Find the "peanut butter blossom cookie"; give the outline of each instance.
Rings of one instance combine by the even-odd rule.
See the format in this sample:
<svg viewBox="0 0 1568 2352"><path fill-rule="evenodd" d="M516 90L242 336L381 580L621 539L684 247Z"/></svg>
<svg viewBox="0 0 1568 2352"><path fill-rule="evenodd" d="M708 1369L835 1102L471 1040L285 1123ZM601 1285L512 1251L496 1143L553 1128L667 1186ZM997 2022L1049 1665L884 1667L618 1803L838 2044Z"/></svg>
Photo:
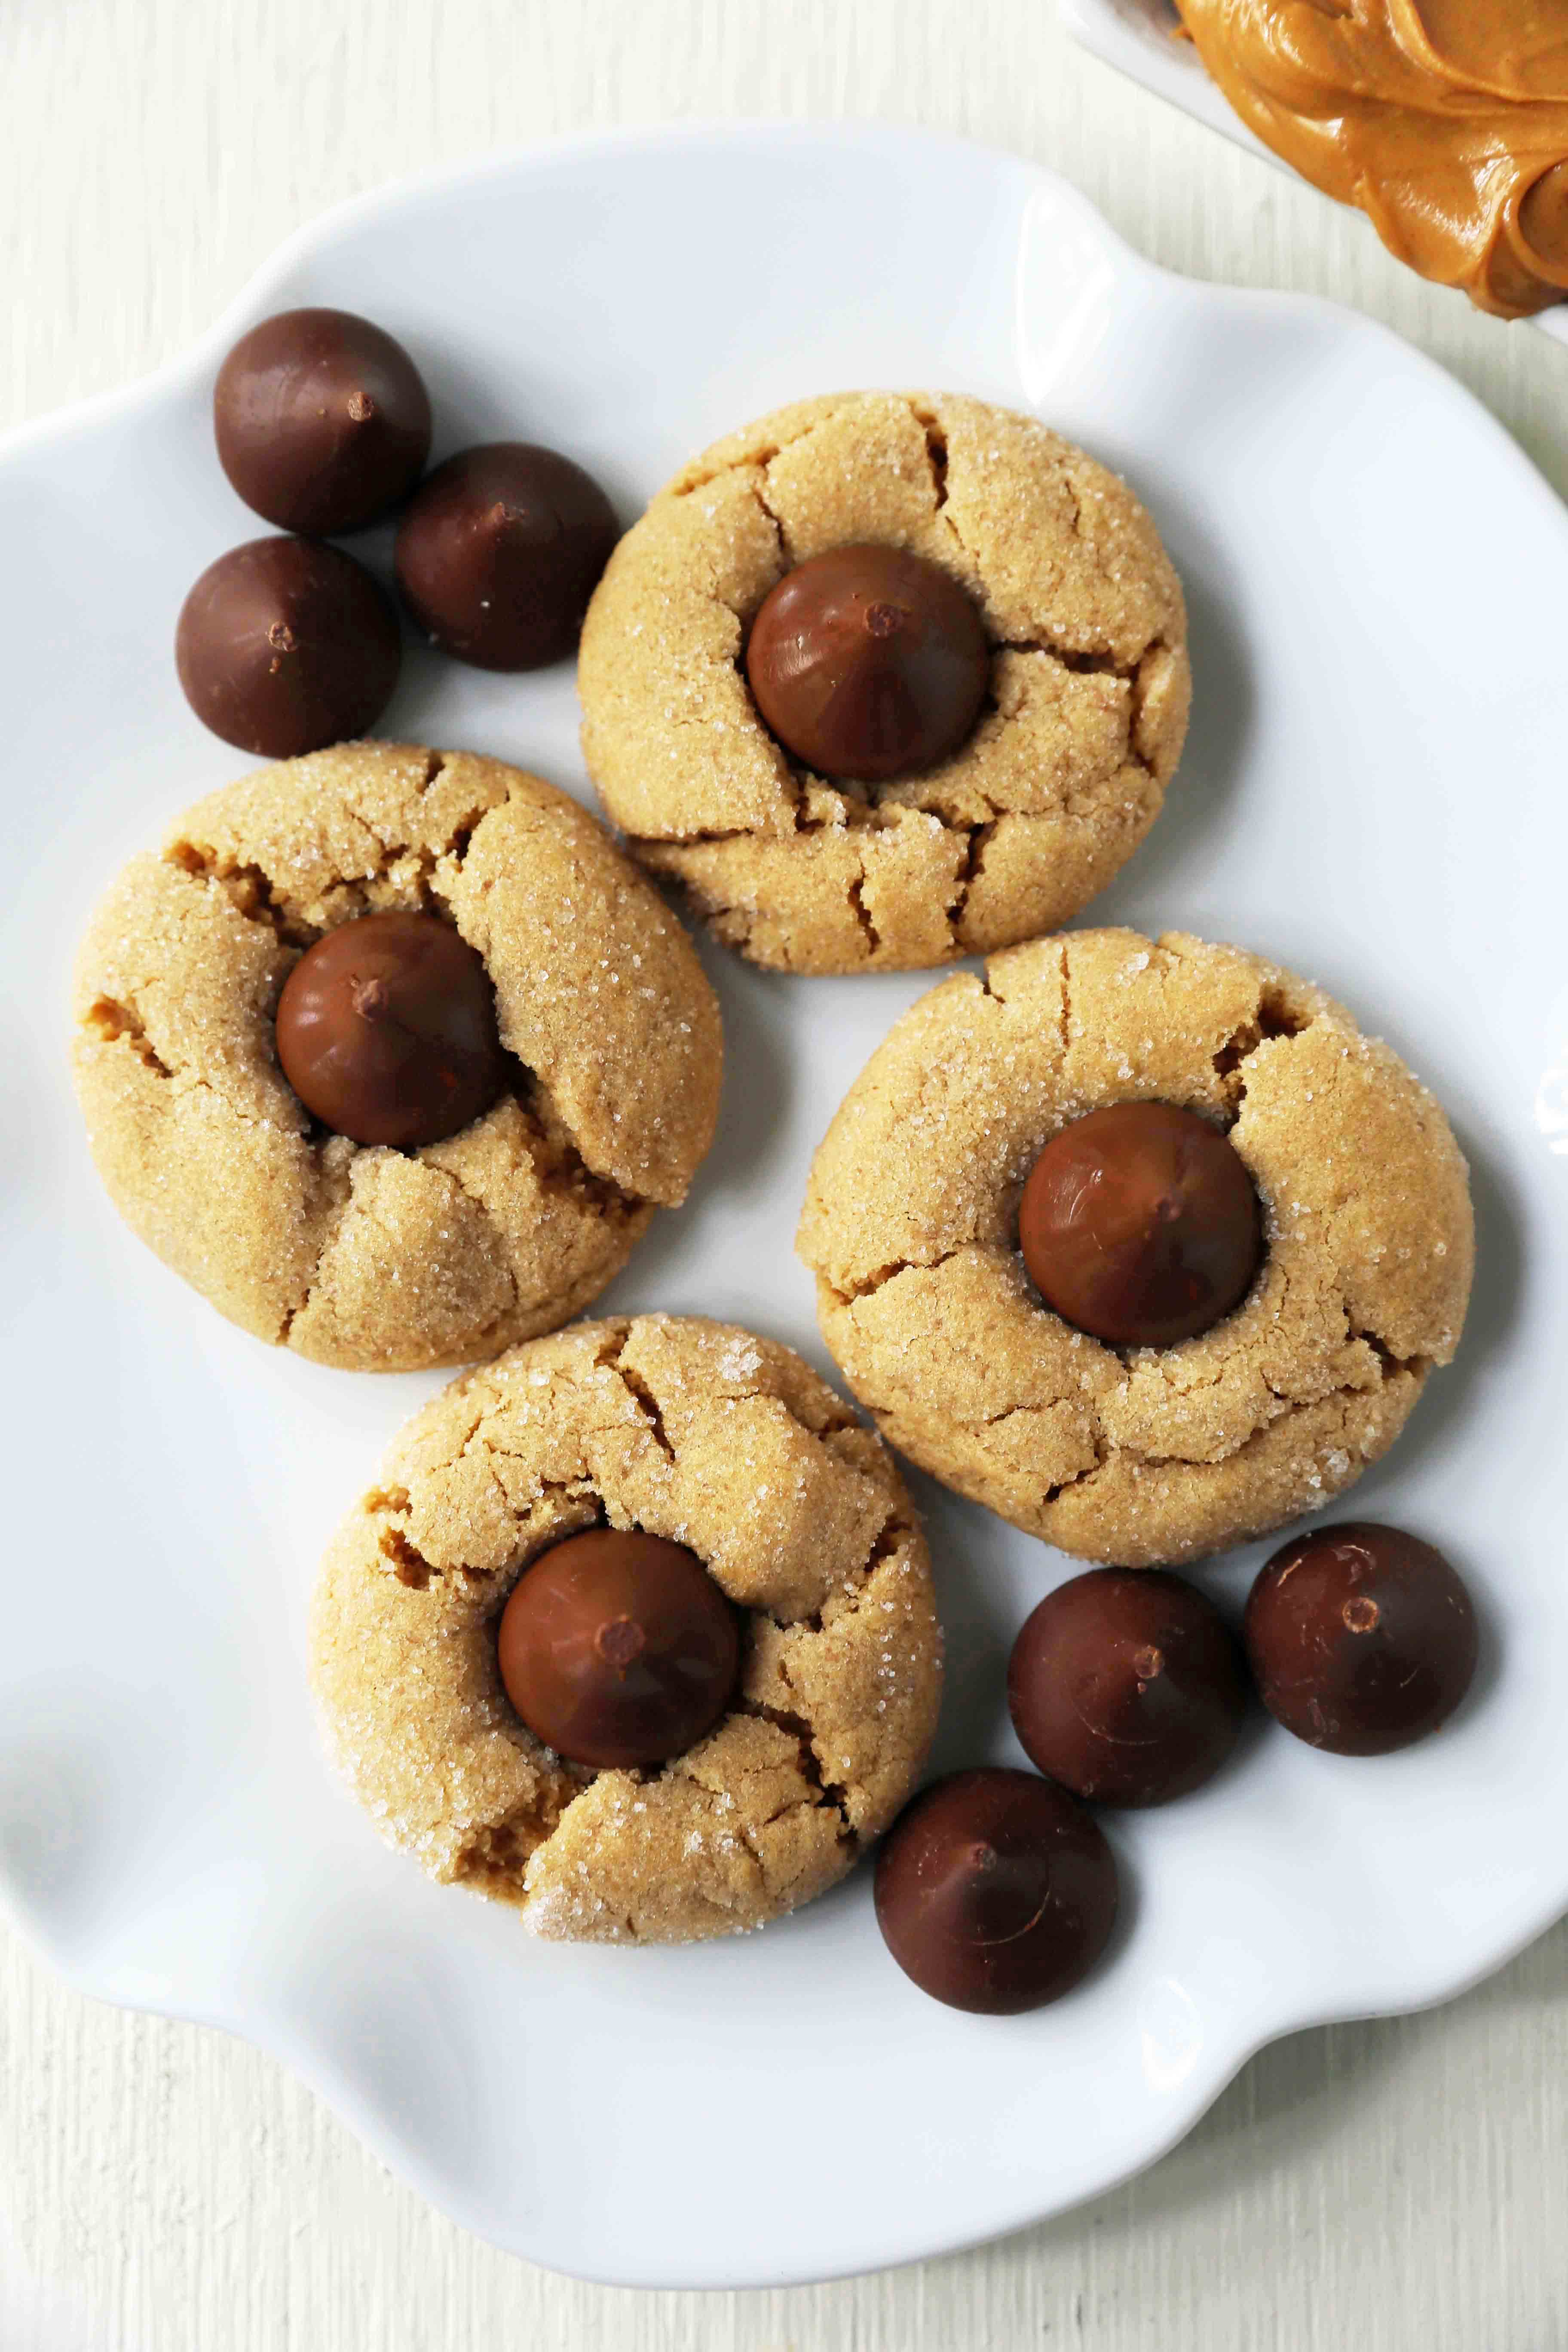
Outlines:
<svg viewBox="0 0 1568 2352"><path fill-rule="evenodd" d="M590 606L579 657L585 757L605 807L647 866L680 885L722 938L761 963L808 973L927 966L1033 936L1069 919L1121 867L1156 817L1184 740L1190 690L1182 591L1147 513L1119 478L1034 419L962 396L866 393L799 402L720 442L678 474L618 546Z"/></svg>
<svg viewBox="0 0 1568 2352"><path fill-rule="evenodd" d="M947 1484L1068 1552L1125 1567L1176 1562L1260 1534L1341 1493L1394 1442L1434 1368L1456 1351L1474 1262L1467 1171L1441 1108L1396 1057L1323 992L1243 950L1173 933L1155 941L1110 929L1039 940L942 983L898 1023L842 1104L814 1161L799 1236L829 1349L891 1443Z"/></svg>
<svg viewBox="0 0 1568 2352"><path fill-rule="evenodd" d="M680 925L591 817L552 786L486 758L362 741L259 771L207 797L179 820L162 851L133 859L95 914L78 960L75 1068L94 1156L116 1206L158 1255L246 1330L336 1367L395 1370L468 1361L565 1322L612 1279L658 1206L679 1203L713 1133L722 1055L718 1007Z"/></svg>
<svg viewBox="0 0 1568 2352"><path fill-rule="evenodd" d="M525 1926L548 1937L620 1942L679 1942L761 1926L837 1883L898 1812L918 1778L935 1727L942 1651L926 1548L896 1468L876 1435L788 1349L707 1320L649 1317L591 1322L520 1348L458 1381L411 1421L328 1549L312 1606L311 1673L331 1752L381 1833L440 1880L518 1906Z"/></svg>

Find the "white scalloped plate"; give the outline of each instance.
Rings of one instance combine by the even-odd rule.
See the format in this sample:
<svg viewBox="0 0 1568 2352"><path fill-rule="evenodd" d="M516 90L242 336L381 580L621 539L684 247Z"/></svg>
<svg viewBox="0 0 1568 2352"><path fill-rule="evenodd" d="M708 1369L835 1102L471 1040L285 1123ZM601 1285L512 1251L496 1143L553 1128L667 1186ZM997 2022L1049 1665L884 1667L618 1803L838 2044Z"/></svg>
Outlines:
<svg viewBox="0 0 1568 2352"><path fill-rule="evenodd" d="M1299 175L1245 124L1209 76L1192 45L1177 37L1178 16L1173 0L1058 0L1058 13L1068 32L1093 55L1274 166ZM1568 343L1568 301L1536 315L1530 323L1558 341Z"/></svg>
<svg viewBox="0 0 1568 2352"><path fill-rule="evenodd" d="M998 2233L1098 2192L1170 2147L1261 2042L1310 2022L1436 2001L1495 1967L1568 1906L1568 1765L1558 1664L1568 1646L1563 1530L1568 997L1560 993L1568 519L1510 442L1462 390L1379 328L1320 304L1181 283L1131 256L1072 190L1018 162L900 130L795 127L687 130L534 152L355 203L286 248L199 350L150 383L12 438L0 458L0 705L5 711L4 1401L12 1525L0 1668L0 1881L13 1916L73 1983L100 1996L227 2027L286 2059L406 2179L472 2229L535 2260L599 2280L664 2285L782 2283L891 2263ZM953 384L1038 411L1124 468L1151 503L1190 587L1199 703L1168 814L1098 913L1264 946L1344 996L1440 1089L1476 1161L1481 1268L1465 1352L1355 1502L1440 1539L1474 1581L1487 1618L1485 1669L1461 1717L1429 1747L1373 1765L1320 1756L1261 1727L1208 1790L1164 1813L1110 1822L1131 1893L1110 1962L1077 1996L1033 2018L987 2022L928 2003L894 1969L875 1933L868 1874L763 1937L662 1953L533 1945L507 1913L435 1887L382 1847L319 1759L302 1672L305 1600L321 1541L428 1381L342 1376L268 1350L231 1329L127 1236L98 1189L66 1081L66 1000L71 944L107 877L188 799L245 766L189 719L169 657L174 612L200 567L253 528L214 462L206 409L218 355L256 316L302 300L363 309L410 343L432 383L442 447L510 431L565 446L605 478L628 517L678 460L730 425L797 394L842 384ZM922 978L791 983L709 954L725 1003L730 1067L720 1139L689 1210L661 1222L611 1300L735 1317L822 1356L791 1235L810 1153L846 1086ZM1068 1562L922 1481L952 1639L941 1764L1009 1756L1001 1673L1012 1629ZM581 790L571 674L492 678L414 652L386 731L500 752ZM1210 1581L1236 1600L1261 1551L1217 1562Z"/></svg>

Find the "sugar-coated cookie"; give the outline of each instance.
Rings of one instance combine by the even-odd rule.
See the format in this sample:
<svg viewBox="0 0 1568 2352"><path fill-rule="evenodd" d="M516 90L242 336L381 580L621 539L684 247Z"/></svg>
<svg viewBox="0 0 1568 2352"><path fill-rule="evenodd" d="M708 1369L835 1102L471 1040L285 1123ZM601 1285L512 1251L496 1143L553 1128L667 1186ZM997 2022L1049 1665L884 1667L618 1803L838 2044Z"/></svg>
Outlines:
<svg viewBox="0 0 1568 2352"><path fill-rule="evenodd" d="M468 1362L564 1322L604 1289L658 1206L679 1203L713 1134L722 1055L718 1006L682 927L594 819L560 791L500 762L467 754L361 741L259 771L206 797L176 823L161 852L134 858L93 916L77 965L75 1068L96 1162L117 1206L142 1239L226 1315L257 1336L340 1368L400 1370ZM395 909L440 915L484 961L510 1081L489 1108L447 1139L411 1150L363 1146L314 1122L279 1066L274 1024L283 986L310 943L359 916Z"/></svg>
<svg viewBox="0 0 1568 2352"><path fill-rule="evenodd" d="M1474 1255L1468 1171L1440 1106L1395 1055L1325 994L1252 954L1174 933L1154 941L1121 929L1047 937L991 959L983 978L955 975L927 994L897 1024L849 1091L815 1159L798 1238L816 1276L822 1333L847 1381L893 1444L946 1484L1068 1552L1127 1567L1177 1562L1260 1534L1341 1493L1394 1441L1433 1368L1452 1359L1465 1318ZM1226 1129L1262 1204L1266 1253L1241 1304L1199 1335L1164 1348L1112 1348L1047 1308L1026 1276L1016 1242L1019 1193L1044 1144L1074 1118L1132 1100L1175 1104Z"/></svg>
<svg viewBox="0 0 1568 2352"><path fill-rule="evenodd" d="M961 395L858 393L804 400L721 441L678 474L618 546L591 605L580 646L584 756L605 810L649 869L679 884L722 939L762 963L807 973L929 966L1035 936L1068 919L1122 865L1157 816L1183 745L1191 689L1182 590L1147 512L1118 478L1033 418ZM897 547L935 563L973 597L992 649L990 688L973 734L927 772L868 787L834 783L792 760L763 723L744 675L746 635L766 597L788 571L826 551L865 541Z"/></svg>
<svg viewBox="0 0 1568 2352"><path fill-rule="evenodd" d="M918 1778L934 1727L941 1686L941 1643L926 1547L895 1465L876 1435L787 1348L708 1320L654 1316L589 1322L520 1348L458 1381L414 1417L388 1453L376 1486L347 1516L326 1555L312 1607L311 1673L331 1753L382 1834L437 1878L519 1906L524 1924L545 1937L605 1941L679 1942L763 1925L838 1881L900 1809ZM497 1664L497 1622L519 1579L540 1552L581 1529L605 1522L689 1547L742 1616L741 1683L730 1710L700 1743L652 1772L569 1766L528 1731L508 1700Z"/></svg>

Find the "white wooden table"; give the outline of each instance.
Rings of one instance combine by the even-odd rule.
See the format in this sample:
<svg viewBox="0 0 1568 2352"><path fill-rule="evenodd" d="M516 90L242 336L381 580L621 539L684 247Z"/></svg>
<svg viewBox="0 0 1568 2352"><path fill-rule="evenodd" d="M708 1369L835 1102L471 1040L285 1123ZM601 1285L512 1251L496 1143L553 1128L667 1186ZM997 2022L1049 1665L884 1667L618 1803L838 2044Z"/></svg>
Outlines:
<svg viewBox="0 0 1568 2352"><path fill-rule="evenodd" d="M531 2270L470 2240L405 2192L272 2063L205 2032L113 2013L65 1992L0 1931L0 2352L891 2352L1072 2347L1127 2352L1568 2352L1568 1928L1558 1928L1489 1985L1435 2016L1301 2035L1258 2058L1176 2155L1099 2206L973 2255L820 2289L702 2297L588 2289ZM430 163L564 131L687 115L870 113L934 124L1017 151L1067 173L1147 253L1192 274L1326 292L1376 314L1443 361L1489 402L1560 489L1568 489L1568 351L1525 329L1506 330L1398 271L1358 222L1082 61L1058 32L1047 0L0 0L0 426L146 371L203 328L285 233L340 196Z"/></svg>

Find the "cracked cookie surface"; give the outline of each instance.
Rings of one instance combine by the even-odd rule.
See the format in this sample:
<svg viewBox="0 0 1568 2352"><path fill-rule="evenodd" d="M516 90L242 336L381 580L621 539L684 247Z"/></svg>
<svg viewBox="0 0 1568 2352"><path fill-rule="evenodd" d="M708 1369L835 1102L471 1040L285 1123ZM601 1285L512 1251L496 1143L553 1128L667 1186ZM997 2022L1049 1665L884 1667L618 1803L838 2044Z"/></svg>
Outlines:
<svg viewBox="0 0 1568 2352"><path fill-rule="evenodd" d="M763 1925L835 1884L899 1811L918 1776L933 1733L941 1689L941 1643L926 1547L898 1472L881 1442L789 1349L704 1319L653 1317L593 1321L520 1348L458 1381L415 1416L390 1449L376 1486L345 1518L324 1559L311 1609L311 1676L331 1755L382 1835L441 1880L516 1906L535 1933L572 1940L681 1942ZM496 1622L527 1562L549 1545L600 1520L688 1544L744 1614L742 1683L731 1710L708 1738L657 1771L591 1770L564 1763L527 1731L505 1697L496 1662Z"/></svg>
<svg viewBox="0 0 1568 2352"><path fill-rule="evenodd" d="M1321 991L1247 952L1173 933L1152 942L1130 930L1101 929L1032 941L931 991L898 1023L850 1089L815 1158L797 1242L816 1278L821 1331L847 1381L892 1444L946 1484L1068 1552L1119 1566L1175 1563L1258 1535L1334 1497L1394 1441L1433 1368L1452 1359L1467 1307L1475 1247L1467 1170L1441 1107L1392 1052ZM1195 1339L1171 1349L1114 1350L1073 1329L1041 1304L1016 1252L1017 1199L1035 1158L1052 1133L1096 1108L1135 1098L1176 1103L1224 1124L1262 1200L1268 1251L1251 1290L1235 1312Z"/></svg>
<svg viewBox="0 0 1568 2352"><path fill-rule="evenodd" d="M1147 513L1119 478L1033 418L959 395L861 393L801 401L718 443L673 478L616 549L589 610L579 655L585 759L603 803L645 866L679 885L721 938L761 963L808 973L926 967L1030 937L1065 922L1118 871L1157 816L1184 739L1191 688L1181 588ZM859 540L900 546L940 564L974 597L993 648L991 694L975 732L954 757L920 775L877 788L839 788L794 764L760 719L741 659L751 620L783 573L814 554Z"/></svg>
<svg viewBox="0 0 1568 2352"><path fill-rule="evenodd" d="M554 787L489 759L365 741L260 770L206 797L178 820L161 852L134 858L95 912L78 958L74 1062L94 1158L113 1201L139 1237L232 1320L260 1338L344 1369L400 1370L467 1362L566 1321L614 1277L658 1205L679 1204L712 1136L722 1051L717 1004L681 926L592 817ZM278 1067L273 1023L284 980L313 939L360 914L391 908L443 913L484 960L516 1082L480 1118L445 1141L410 1152L360 1146L315 1126Z"/></svg>

